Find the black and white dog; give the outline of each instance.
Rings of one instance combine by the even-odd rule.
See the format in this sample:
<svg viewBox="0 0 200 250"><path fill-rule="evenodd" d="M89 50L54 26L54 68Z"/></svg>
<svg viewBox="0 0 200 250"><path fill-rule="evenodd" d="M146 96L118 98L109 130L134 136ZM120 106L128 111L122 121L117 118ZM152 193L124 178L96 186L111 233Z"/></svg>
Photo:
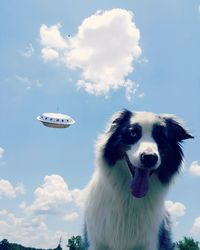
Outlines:
<svg viewBox="0 0 200 250"><path fill-rule="evenodd" d="M159 115L148 112L132 112L125 110L114 115L108 128L105 133L100 136L96 146L96 166L95 171L89 186L89 193L85 208L85 233L86 249L93 250L169 250L174 249L170 235L170 225L168 215L164 207L164 203L168 188L174 175L178 173L183 157L183 153L180 145L183 140L193 138L184 128L174 115Z"/></svg>

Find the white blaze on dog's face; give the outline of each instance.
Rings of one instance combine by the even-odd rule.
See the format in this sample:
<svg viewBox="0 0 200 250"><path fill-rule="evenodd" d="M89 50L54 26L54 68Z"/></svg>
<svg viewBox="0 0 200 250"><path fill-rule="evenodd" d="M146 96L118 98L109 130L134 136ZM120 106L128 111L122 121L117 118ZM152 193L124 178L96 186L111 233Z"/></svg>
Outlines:
<svg viewBox="0 0 200 250"><path fill-rule="evenodd" d="M132 136L140 136L139 140L131 146L131 148L127 150L127 154L132 165L136 168L142 168L157 169L161 163L161 160L158 148L158 146L155 140L152 135L153 133L153 128L155 124L159 122L158 118L152 113L142 112L138 112L134 114L135 115L131 118L130 122L132 129L131 134L132 132ZM137 134L139 133L140 135Z"/></svg>

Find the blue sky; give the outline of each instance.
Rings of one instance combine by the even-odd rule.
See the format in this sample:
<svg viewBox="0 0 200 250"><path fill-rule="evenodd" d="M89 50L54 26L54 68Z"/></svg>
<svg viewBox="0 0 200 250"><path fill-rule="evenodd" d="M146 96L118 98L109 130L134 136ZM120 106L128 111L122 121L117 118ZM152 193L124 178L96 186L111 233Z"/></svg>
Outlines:
<svg viewBox="0 0 200 250"><path fill-rule="evenodd" d="M0 132L0 238L5 238L28 246L45 247L53 247L57 244L59 237L63 236L63 242L73 234L80 234L82 229L82 209L83 189L90 179L94 165L94 144L97 137L104 129L106 123L114 112L127 108L131 110L144 110L159 113L172 113L182 118L196 139L188 141L184 144L185 159L184 170L172 187L168 196L166 205L172 213L174 237L177 241L187 234L200 241L200 200L198 192L200 185L199 131L200 103L200 73L199 68L200 52L199 48L200 40L200 2L183 0L171 1L138 1L134 0L120 1L74 1L22 0L20 1L1 1L0 6L1 37L0 48L1 53L0 66L0 111L1 115ZM59 112L69 114L76 120L76 124L64 130L50 129L42 126L35 118L43 112Z"/></svg>

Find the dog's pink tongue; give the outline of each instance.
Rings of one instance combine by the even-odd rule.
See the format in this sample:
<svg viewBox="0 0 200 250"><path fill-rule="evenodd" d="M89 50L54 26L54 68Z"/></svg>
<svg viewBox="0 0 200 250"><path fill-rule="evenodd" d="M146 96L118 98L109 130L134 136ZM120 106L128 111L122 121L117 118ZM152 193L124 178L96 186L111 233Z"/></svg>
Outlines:
<svg viewBox="0 0 200 250"><path fill-rule="evenodd" d="M149 184L149 170L139 168L135 168L135 174L132 181L131 186L131 192L136 198L140 198L144 197L147 192L148 192Z"/></svg>

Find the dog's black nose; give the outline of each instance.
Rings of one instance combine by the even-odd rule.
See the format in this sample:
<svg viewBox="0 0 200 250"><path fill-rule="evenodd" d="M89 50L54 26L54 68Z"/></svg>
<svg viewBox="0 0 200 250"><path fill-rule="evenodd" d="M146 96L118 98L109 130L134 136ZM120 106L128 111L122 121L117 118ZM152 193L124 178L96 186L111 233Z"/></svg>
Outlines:
<svg viewBox="0 0 200 250"><path fill-rule="evenodd" d="M155 166L156 162L157 164L158 158L157 154L142 153L140 157L141 162L145 168L146 167L149 168Z"/></svg>

